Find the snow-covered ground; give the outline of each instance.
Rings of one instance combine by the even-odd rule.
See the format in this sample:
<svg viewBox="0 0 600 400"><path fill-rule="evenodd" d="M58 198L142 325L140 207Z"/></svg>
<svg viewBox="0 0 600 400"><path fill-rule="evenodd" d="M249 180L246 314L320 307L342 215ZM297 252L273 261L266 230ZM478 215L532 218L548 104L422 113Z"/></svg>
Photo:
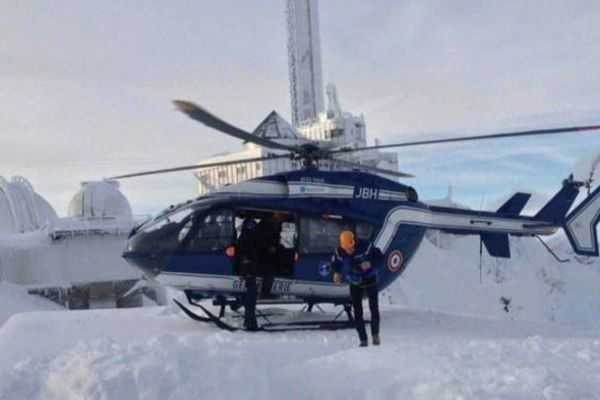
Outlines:
<svg viewBox="0 0 600 400"><path fill-rule="evenodd" d="M592 399L600 397L600 335L582 334L554 326L507 320L491 320L434 312L407 309L397 306L384 306L383 311L383 346L358 349L356 335L352 331L273 333L231 333L190 321L170 307L156 307L133 310L103 310L20 314L8 321L0 332L0 399L189 399L193 398L232 399L306 398L311 399L429 399L452 398L479 399Z"/></svg>
<svg viewBox="0 0 600 400"><path fill-rule="evenodd" d="M22 287L4 282L0 282L0 328L13 314L23 313L32 311L55 310L61 310L63 308L50 301L37 296L30 296Z"/></svg>
<svg viewBox="0 0 600 400"><path fill-rule="evenodd" d="M558 235L548 242L559 257L570 262L560 263L534 238L511 238L512 259L502 259L490 257L484 248L480 259L478 238L444 235L446 249L436 247L425 239L406 271L383 295L382 300L394 304L431 310L502 319L506 318L533 321L547 322L578 329L591 329L600 332L600 261L596 258L582 258L573 254L566 238ZM503 298L510 300L508 314L504 309Z"/></svg>
<svg viewBox="0 0 600 400"><path fill-rule="evenodd" d="M19 287L0 284L1 318L15 314L0 327L0 399L264 399L268 398L351 399L600 399L600 265L595 259L573 259L560 237L551 243L561 257L572 258L571 263L560 264L532 239L512 240L513 260L501 262L483 254L481 276L479 270L479 242L473 238L457 238L444 241L444 250L426 241L404 275L382 295L382 347L358 348L355 331L264 333L227 332L188 319L173 306L132 309L76 311L48 311L54 306L26 295ZM500 298L510 299L507 313Z"/></svg>

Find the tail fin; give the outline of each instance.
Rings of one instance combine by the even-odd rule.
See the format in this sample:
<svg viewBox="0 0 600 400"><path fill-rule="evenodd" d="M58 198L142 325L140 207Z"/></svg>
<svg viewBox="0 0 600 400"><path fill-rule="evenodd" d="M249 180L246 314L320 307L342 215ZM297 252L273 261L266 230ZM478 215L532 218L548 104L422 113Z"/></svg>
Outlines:
<svg viewBox="0 0 600 400"><path fill-rule="evenodd" d="M500 207L497 211L497 213L502 214L506 216L518 216L523 209L530 198L532 194L526 193L521 193L516 193Z"/></svg>
<svg viewBox="0 0 600 400"><path fill-rule="evenodd" d="M565 221L565 216L575 200L579 192L580 183L573 180L572 175L569 178L563 181L563 187L534 217L535 220L539 220L549 222L556 226L561 226Z"/></svg>
<svg viewBox="0 0 600 400"><path fill-rule="evenodd" d="M580 255L595 256L599 256L599 252L596 228L600 220L600 187L598 187L566 217L564 224L564 228L568 238L575 252Z"/></svg>

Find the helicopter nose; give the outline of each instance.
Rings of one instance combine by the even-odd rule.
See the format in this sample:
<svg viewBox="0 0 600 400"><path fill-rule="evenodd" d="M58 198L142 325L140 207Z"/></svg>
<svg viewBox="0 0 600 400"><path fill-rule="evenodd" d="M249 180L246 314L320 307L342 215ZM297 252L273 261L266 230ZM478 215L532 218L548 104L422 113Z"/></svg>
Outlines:
<svg viewBox="0 0 600 400"><path fill-rule="evenodd" d="M140 253L132 251L125 251L123 254L123 258L131 265L141 270L144 275L150 278L154 278L161 273L163 269L168 262L168 255L159 255L144 253Z"/></svg>
<svg viewBox="0 0 600 400"><path fill-rule="evenodd" d="M131 265L141 270L146 277L153 278L160 274L168 262L170 257L168 252L157 251L157 248L147 241L144 234L138 234L130 237L127 243L126 248L123 254L123 258Z"/></svg>

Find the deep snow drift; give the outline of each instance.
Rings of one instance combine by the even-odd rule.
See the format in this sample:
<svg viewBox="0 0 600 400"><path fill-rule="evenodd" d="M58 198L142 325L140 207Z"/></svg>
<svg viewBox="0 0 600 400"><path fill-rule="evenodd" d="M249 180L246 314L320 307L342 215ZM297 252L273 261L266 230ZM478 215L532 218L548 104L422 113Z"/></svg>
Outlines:
<svg viewBox="0 0 600 400"><path fill-rule="evenodd" d="M506 318L550 322L574 328L600 330L600 259L575 256L565 236L557 235L549 241L549 245L561 259L571 260L561 264L534 238L523 238L511 237L512 259L491 258L484 249L480 260L479 251L479 238L473 237L443 235L442 244L445 249L433 245L429 240L425 240L406 271L383 295L382 300L389 303L424 309L496 318ZM504 309L503 298L510 300L508 314Z"/></svg>
<svg viewBox="0 0 600 400"><path fill-rule="evenodd" d="M4 282L0 282L0 326L14 314L22 313L32 311L55 310L61 310L63 308L50 301L37 296L28 295L26 291L22 287Z"/></svg>

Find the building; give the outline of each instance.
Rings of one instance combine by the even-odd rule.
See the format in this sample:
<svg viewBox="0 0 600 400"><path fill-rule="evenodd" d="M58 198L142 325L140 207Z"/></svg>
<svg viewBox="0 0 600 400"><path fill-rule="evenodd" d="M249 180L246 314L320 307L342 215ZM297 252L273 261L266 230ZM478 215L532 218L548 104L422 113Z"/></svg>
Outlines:
<svg viewBox="0 0 600 400"><path fill-rule="evenodd" d="M142 305L142 290L135 287L141 277L141 273L126 263L121 256L128 234L135 223L128 200L120 191L118 182L104 181L84 182L69 202L68 217L60 218L50 204L39 194L25 178L15 176L9 181L0 176L0 280L26 287L29 292L42 295L70 308L88 308L92 306L110 306L125 307ZM148 294L150 290L143 290Z"/></svg>
<svg viewBox="0 0 600 400"><path fill-rule="evenodd" d="M318 10L316 0L288 0L286 9L288 58L292 123L297 125L306 120L317 118L318 114L324 111L320 42L318 22Z"/></svg>
<svg viewBox="0 0 600 400"><path fill-rule="evenodd" d="M363 116L356 116L342 110L335 85L327 84L327 107L324 106L317 0L288 0L286 9L288 56L292 125L274 111L258 125L253 134L280 142L284 144L297 145L307 141L316 141L323 148L350 147L362 147L367 145L366 124ZM277 159L211 168L199 169L194 172L197 179L197 195L203 195L225 185L257 177L300 168L299 162L286 159ZM365 165L394 170L398 169L397 153L391 152L371 151L345 154L339 158ZM248 159L282 154L283 152L264 148L247 142L243 151L219 155L203 160L202 163L210 163ZM319 169L347 169L330 160L319 161Z"/></svg>

